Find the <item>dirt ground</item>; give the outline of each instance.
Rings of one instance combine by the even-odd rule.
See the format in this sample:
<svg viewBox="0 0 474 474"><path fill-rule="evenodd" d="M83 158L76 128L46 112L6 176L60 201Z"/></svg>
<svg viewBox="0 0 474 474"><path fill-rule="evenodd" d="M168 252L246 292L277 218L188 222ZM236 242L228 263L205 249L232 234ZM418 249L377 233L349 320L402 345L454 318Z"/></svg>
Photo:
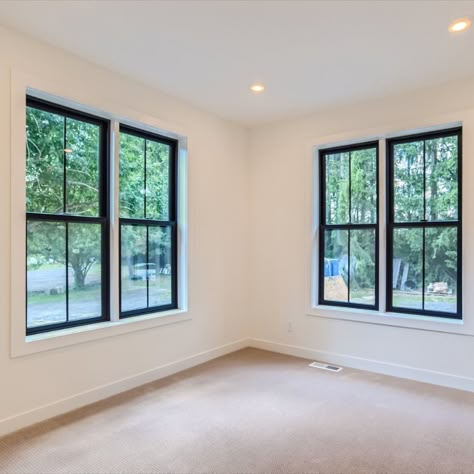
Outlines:
<svg viewBox="0 0 474 474"><path fill-rule="evenodd" d="M339 276L325 277L324 282L325 282L324 291L324 296L326 300L341 301L347 301L348 295L348 289L341 275L337 275Z"/></svg>

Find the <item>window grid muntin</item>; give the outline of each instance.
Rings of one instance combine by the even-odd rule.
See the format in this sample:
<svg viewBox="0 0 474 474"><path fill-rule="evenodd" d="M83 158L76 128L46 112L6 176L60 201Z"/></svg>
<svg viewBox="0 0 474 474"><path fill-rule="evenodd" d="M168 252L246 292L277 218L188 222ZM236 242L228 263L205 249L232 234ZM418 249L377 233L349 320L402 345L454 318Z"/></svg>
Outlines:
<svg viewBox="0 0 474 474"><path fill-rule="evenodd" d="M387 155L387 197L386 202L387 212L387 222L386 303L387 311L391 312L454 319L462 319L462 127L453 128L387 139L386 143ZM425 276L426 264L425 259L426 249L425 234L427 228L440 228L442 227L452 227L457 229L457 280L456 285L457 307L456 313L424 309L425 301ZM457 220L439 221L426 221L426 141L431 139L451 137L456 136L458 140L457 175L458 185L458 205ZM421 310L405 307L398 307L393 305L393 251L394 247L393 236L395 228L423 228L422 277L422 295L423 309ZM395 222L394 193L394 145L409 143L423 140L423 171L424 175L423 182L423 220L416 222Z"/></svg>
<svg viewBox="0 0 474 474"><path fill-rule="evenodd" d="M355 308L377 310L379 307L379 176L379 146L378 141L372 141L352 145L323 149L319 151L319 184L320 188L319 199L319 214L320 218L319 227L319 253L318 304L322 305L348 307ZM368 149L375 149L375 157L376 167L375 171L376 191L376 222L367 224L365 223L351 223L352 217L351 208L352 204L351 175L351 156L349 156L349 198L348 196L349 215L348 213L349 223L341 224L327 224L326 207L326 156L332 154L357 151ZM375 268L374 272L375 286L375 300L373 304L350 303L351 294L350 287L350 229L373 229L375 233ZM324 296L324 268L325 240L326 230L348 230L348 302L326 300Z"/></svg>

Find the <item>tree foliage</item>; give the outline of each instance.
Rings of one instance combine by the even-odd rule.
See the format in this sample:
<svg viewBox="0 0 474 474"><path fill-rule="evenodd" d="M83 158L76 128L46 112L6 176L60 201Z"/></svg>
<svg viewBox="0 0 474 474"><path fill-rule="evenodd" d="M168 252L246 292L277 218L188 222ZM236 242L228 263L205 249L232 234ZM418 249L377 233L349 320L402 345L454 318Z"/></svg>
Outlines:
<svg viewBox="0 0 474 474"><path fill-rule="evenodd" d="M122 132L120 139L120 217L153 220L169 220L169 180L170 146L160 142ZM134 275L134 264L147 262L156 264L157 268L161 268L168 263L171 240L170 228L149 226L148 231L144 225L122 225L122 256L127 262L130 277Z"/></svg>
<svg viewBox="0 0 474 474"><path fill-rule="evenodd" d="M377 224L377 156L374 148L353 151L326 155L326 224ZM325 257L331 259L340 259L340 272L347 284L350 276L350 284L351 290L375 288L375 235L373 229L359 230L334 230L326 232L325 241ZM350 263L348 258L350 245Z"/></svg>
<svg viewBox="0 0 474 474"><path fill-rule="evenodd" d="M395 222L432 222L458 220L458 147L457 136L399 144L395 145L394 154L394 210ZM425 233L425 287L434 282L447 282L451 290L455 291L457 278L457 231L455 227L445 227L443 228L426 228ZM409 265L409 280L418 290L423 286L422 277L423 231L419 229L398 229L394 235L394 259L399 259L405 264Z"/></svg>
<svg viewBox="0 0 474 474"><path fill-rule="evenodd" d="M26 206L28 212L100 217L100 127L94 124L27 106L26 121ZM125 217L168 219L168 183L170 151L168 145L122 133L120 144L120 216ZM83 288L90 269L101 262L101 224L40 222L31 220L27 228L28 253L27 264L29 269L36 269L46 264L68 265L73 274L76 288ZM163 232L163 242L157 243L159 236L155 231L152 235L150 249L163 248L169 238L169 232ZM130 251L140 247L139 236L125 239ZM66 240L69 244L66 253Z"/></svg>
<svg viewBox="0 0 474 474"><path fill-rule="evenodd" d="M447 137L396 144L394 151L394 211L395 223L431 222L456 220L458 216L458 144L456 136ZM376 156L374 148L326 155L325 169L326 197L326 224L371 224L376 222L377 211L376 192ZM419 290L435 282L447 282L450 288L455 291L457 276L457 232L455 227L426 228L425 241L425 283L422 282L423 250L423 230L414 228L395 229L394 234L394 259L400 261L402 273L406 265L410 287ZM371 229L346 232L342 230L327 231L325 238L325 258L340 259L340 272L347 283L351 272L350 290L361 288L375 288L375 238ZM400 287L402 278L398 278L395 284ZM349 244L351 258L348 262Z"/></svg>

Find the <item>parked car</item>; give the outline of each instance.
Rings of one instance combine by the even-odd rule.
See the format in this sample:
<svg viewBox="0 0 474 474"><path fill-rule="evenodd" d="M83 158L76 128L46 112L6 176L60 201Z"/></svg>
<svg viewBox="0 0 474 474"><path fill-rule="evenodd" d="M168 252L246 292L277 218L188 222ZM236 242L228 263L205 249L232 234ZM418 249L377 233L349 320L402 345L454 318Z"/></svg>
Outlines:
<svg viewBox="0 0 474 474"><path fill-rule="evenodd" d="M142 263L133 265L133 273L130 278L132 280L152 280L156 279L157 270L156 269L156 264L152 263Z"/></svg>

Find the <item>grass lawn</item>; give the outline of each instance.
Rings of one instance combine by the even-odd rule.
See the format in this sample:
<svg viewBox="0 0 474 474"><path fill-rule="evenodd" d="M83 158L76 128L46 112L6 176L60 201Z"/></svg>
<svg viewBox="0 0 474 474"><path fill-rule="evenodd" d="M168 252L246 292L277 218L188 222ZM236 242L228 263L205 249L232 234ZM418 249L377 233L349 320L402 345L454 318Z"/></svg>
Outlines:
<svg viewBox="0 0 474 474"><path fill-rule="evenodd" d="M70 290L69 295L70 301L95 300L99 299L101 295L101 285L96 284L92 285L88 285L83 289L79 290L75 289ZM56 294L52 295L46 294L28 293L28 304L52 304L52 303L64 301L65 294Z"/></svg>
<svg viewBox="0 0 474 474"><path fill-rule="evenodd" d="M94 284L90 285L86 285L82 290L71 288L69 292L69 300L73 302L97 300L101 298L101 284ZM28 304L42 304L46 305L63 302L65 297L64 293L62 294L53 294L53 295L37 293L28 293ZM150 286L154 291L159 290L167 291L171 294L171 275L160 275L154 280L149 281ZM142 289L145 290L147 286L147 280L131 280L125 277L122 281L122 293L131 292Z"/></svg>
<svg viewBox="0 0 474 474"><path fill-rule="evenodd" d="M425 309L429 310L449 312L456 312L457 298L455 295L429 295L425 294L424 303L425 301ZM422 305L422 292L406 292L394 291L393 296L393 306L400 308L410 308L421 309Z"/></svg>

